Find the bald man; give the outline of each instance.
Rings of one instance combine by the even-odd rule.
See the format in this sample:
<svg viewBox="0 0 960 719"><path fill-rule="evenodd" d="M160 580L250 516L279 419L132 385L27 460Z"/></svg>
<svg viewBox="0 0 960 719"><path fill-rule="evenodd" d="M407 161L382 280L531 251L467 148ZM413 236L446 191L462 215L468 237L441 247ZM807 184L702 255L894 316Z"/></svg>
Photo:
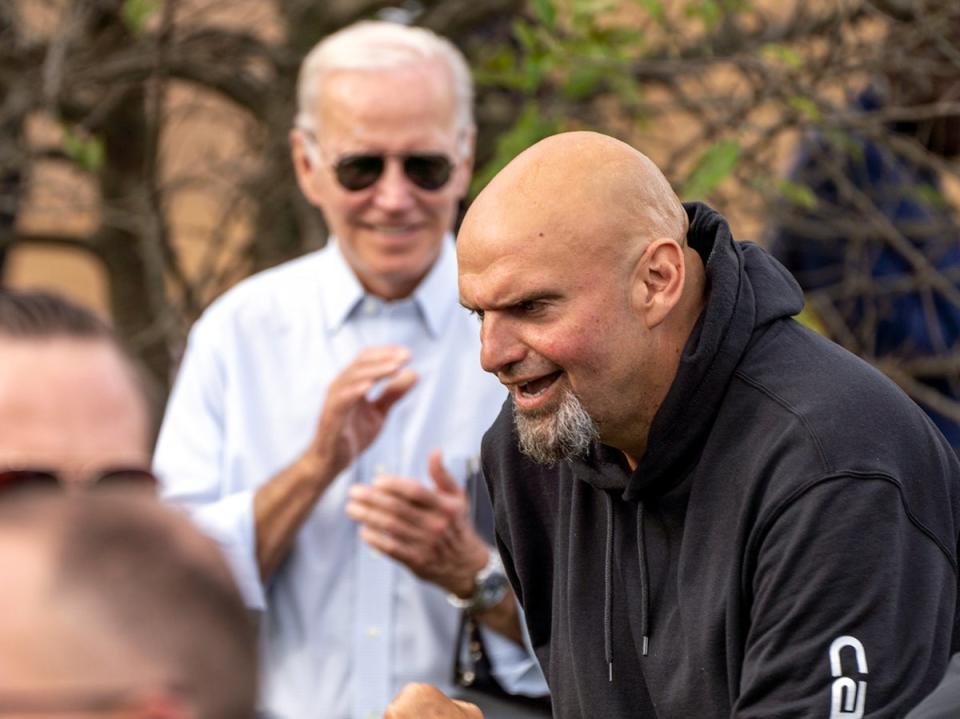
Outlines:
<svg viewBox="0 0 960 719"><path fill-rule="evenodd" d="M511 393L484 442L482 464L494 501L499 548L550 686L556 717L822 717L901 716L936 684L957 644L957 542L960 523L960 467L955 454L924 413L887 379L862 361L790 319L803 305L798 285L780 265L754 244L735 242L724 218L701 203L681 204L658 169L637 150L601 134L575 133L550 137L523 153L493 180L470 208L458 240L461 302L481 318L482 363ZM402 696L391 710L403 718Z"/></svg>

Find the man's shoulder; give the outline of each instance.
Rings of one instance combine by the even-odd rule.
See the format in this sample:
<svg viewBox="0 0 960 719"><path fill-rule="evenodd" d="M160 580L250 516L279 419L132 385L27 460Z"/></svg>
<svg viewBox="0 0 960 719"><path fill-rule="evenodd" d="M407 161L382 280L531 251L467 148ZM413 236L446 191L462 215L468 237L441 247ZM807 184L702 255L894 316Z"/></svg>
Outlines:
<svg viewBox="0 0 960 719"><path fill-rule="evenodd" d="M932 512L938 502L954 507L960 499L960 465L954 452L920 407L879 370L828 340L789 321L751 348L738 370L725 407L724 438L734 433L739 440L728 445L726 452L744 456L754 467L760 458L768 458L783 492L791 492L807 482L830 476L885 477L897 484L909 502L919 502ZM750 415L749 424L736 420Z"/></svg>
<svg viewBox="0 0 960 719"><path fill-rule="evenodd" d="M253 320L257 319L278 318L278 312L282 313L284 306L298 306L298 298L304 298L311 293L318 293L323 279L322 275L325 263L325 251L317 250L261 271L240 281L211 303L204 313L203 322L207 324L218 324L229 323L234 319Z"/></svg>
<svg viewBox="0 0 960 719"><path fill-rule="evenodd" d="M793 321L786 321L773 328L747 352L736 373L736 377L767 397L767 402L809 429L827 428L834 433L868 433L877 435L897 425L910 432L925 432L926 424L922 411L898 386L875 367L831 341L805 328Z"/></svg>

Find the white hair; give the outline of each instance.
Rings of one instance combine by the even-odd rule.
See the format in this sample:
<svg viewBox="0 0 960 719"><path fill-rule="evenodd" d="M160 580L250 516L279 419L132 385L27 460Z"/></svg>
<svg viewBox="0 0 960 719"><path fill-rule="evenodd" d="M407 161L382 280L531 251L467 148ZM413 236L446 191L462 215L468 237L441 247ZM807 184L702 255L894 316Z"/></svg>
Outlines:
<svg viewBox="0 0 960 719"><path fill-rule="evenodd" d="M452 42L424 28L407 26L391 22L366 20L355 23L325 37L305 57L300 68L297 89L298 112L295 121L295 127L316 132L316 123L312 112L325 75L338 70L389 70L425 61L436 60L443 62L450 72L455 93L457 130L465 134L474 129L473 104L473 84L469 66L465 58Z"/></svg>
<svg viewBox="0 0 960 719"><path fill-rule="evenodd" d="M548 465L585 456L593 443L599 439L599 428L572 390L565 389L559 406L554 410L522 411L514 403L513 410L520 451L538 463Z"/></svg>

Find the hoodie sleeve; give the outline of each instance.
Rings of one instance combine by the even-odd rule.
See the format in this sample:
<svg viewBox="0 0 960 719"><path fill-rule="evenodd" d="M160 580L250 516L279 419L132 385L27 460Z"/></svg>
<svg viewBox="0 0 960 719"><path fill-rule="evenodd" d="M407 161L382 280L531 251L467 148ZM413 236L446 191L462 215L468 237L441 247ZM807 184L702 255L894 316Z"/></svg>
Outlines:
<svg viewBox="0 0 960 719"><path fill-rule="evenodd" d="M957 583L954 553L913 517L904 502L899 483L892 477L839 475L817 480L758 525L745 568L744 590L752 599L739 694L731 715L742 719L760 717L901 717L931 691L941 677L950 655Z"/></svg>

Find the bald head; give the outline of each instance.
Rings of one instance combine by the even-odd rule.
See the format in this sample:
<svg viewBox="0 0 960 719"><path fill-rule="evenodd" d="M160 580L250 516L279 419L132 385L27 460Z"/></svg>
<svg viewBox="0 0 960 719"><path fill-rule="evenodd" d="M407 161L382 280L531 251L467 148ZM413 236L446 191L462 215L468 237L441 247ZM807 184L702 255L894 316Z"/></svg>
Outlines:
<svg viewBox="0 0 960 719"><path fill-rule="evenodd" d="M646 156L621 141L596 133L574 132L547 138L522 153L491 181L470 208L461 227L457 245L461 303L481 315L482 365L512 390L521 449L538 461L551 462L585 451L595 436L635 457L642 451L649 425L676 372L682 347L702 308L705 282L702 261L686 243L687 217L684 207L659 169Z"/></svg>
<svg viewBox="0 0 960 719"><path fill-rule="evenodd" d="M514 236L518 230L532 241L542 238L552 243L576 241L578 251L605 250L611 243L623 250L626 243L643 246L653 238L669 238L681 243L685 241L687 217L680 201L658 167L642 153L615 138L592 132L570 132L546 138L520 154L495 177L473 203L464 220L462 238L469 243L474 235L470 230L473 223L508 223ZM547 238L547 229L554 234Z"/></svg>

